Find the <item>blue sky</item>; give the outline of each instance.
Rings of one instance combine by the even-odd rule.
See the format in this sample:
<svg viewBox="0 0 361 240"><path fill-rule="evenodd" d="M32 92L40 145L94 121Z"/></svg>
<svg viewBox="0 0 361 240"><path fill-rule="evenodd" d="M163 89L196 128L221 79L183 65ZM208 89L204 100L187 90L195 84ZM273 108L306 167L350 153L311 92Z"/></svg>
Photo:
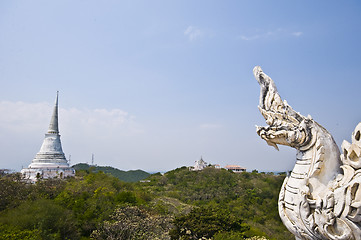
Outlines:
<svg viewBox="0 0 361 240"><path fill-rule="evenodd" d="M206 162L222 164L238 164L250 170L273 171L290 170L294 163L295 150L283 147L277 152L257 136L254 125L266 125L258 109L259 87L252 73L253 66L259 65L275 82L281 95L297 111L304 115L309 114L332 133L339 146L344 138L349 141L355 126L361 119L360 78L358 72L361 66L361 4L357 1L138 1L35 1L0 1L0 167L18 170L28 165L39 150L50 120L56 91L60 91L60 130L64 153L71 156L72 164L90 161L93 152L96 164L113 166L122 169L143 169L149 171L164 171L192 164L202 156Z"/></svg>

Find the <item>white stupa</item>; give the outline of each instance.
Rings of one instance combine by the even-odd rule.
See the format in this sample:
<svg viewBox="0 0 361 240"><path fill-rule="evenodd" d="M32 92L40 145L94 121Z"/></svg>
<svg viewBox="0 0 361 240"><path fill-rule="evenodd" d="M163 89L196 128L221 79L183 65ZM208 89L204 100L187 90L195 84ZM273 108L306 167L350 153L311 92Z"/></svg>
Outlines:
<svg viewBox="0 0 361 240"><path fill-rule="evenodd" d="M207 167L207 162L204 161L202 157L201 156L200 160L195 161L195 164L193 168L191 169L194 171L198 171L202 170Z"/></svg>
<svg viewBox="0 0 361 240"><path fill-rule="evenodd" d="M58 91L57 93L53 114L50 123L48 132L45 134L45 138L39 152L35 156L28 168L23 168L21 171L23 178L29 181L35 182L39 179L56 178L63 178L71 176L75 176L75 170L69 166L69 164L62 149L58 125Z"/></svg>

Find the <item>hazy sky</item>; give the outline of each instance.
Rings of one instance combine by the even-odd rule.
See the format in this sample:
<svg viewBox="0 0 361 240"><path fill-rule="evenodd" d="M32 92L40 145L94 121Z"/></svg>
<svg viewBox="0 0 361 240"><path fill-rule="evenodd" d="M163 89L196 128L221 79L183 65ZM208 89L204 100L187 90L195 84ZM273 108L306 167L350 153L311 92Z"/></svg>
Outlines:
<svg viewBox="0 0 361 240"><path fill-rule="evenodd" d="M93 152L96 164L113 166L123 170L140 169L151 171L164 171L191 165L202 156L205 161L222 165L233 164L244 166L249 170L274 171L290 170L294 164L295 150L281 146L279 153L270 147L256 134L255 125L266 125L258 110L259 86L253 76L252 69L258 64L275 81L281 96L297 111L304 115L309 114L332 133L339 147L344 139L350 141L351 134L361 117L361 1L290 1L192 0L170 1L166 0L94 1L88 0L0 1L0 168L20 169L28 165L39 150L48 127L57 90L59 90L59 125L63 149L67 157L71 156L71 164L90 161Z"/></svg>

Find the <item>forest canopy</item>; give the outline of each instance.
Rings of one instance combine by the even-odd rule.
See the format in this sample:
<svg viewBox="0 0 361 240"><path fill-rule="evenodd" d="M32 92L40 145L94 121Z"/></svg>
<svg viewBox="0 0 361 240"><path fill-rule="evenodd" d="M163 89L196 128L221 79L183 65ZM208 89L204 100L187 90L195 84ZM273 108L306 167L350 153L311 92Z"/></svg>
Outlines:
<svg viewBox="0 0 361 240"><path fill-rule="evenodd" d="M28 184L21 181L20 175L16 173L1 174L0 180L0 239L162 239L198 239L202 238L211 239L244 239L256 236L280 240L293 238L283 225L278 215L277 205L278 193L285 175L253 172L234 173L226 170L209 167L201 171L190 171L185 166L168 172L163 175L159 173L148 176L145 181L129 182L123 181L109 173L89 168L77 171L76 177L62 180L58 179L41 180L34 184Z"/></svg>

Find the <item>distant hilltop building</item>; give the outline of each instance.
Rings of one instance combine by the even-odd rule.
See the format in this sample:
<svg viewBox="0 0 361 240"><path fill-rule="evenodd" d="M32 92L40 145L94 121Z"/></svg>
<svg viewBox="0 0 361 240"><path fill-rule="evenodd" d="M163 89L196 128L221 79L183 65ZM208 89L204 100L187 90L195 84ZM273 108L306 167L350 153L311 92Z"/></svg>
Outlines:
<svg viewBox="0 0 361 240"><path fill-rule="evenodd" d="M204 169L209 166L214 168L217 169L221 169L222 167L218 164L213 164L211 165L204 161L202 157L201 156L200 160L195 161L195 165L188 168L193 171L199 171ZM236 173L243 172L247 171L245 170L247 169L238 165L227 165L223 168L234 172Z"/></svg>
<svg viewBox="0 0 361 240"><path fill-rule="evenodd" d="M58 178L63 178L68 177L75 176L75 170L69 166L69 164L62 149L59 132L58 123L58 92L57 92L53 114L50 123L48 131L45 135L45 138L39 152L35 156L28 168L23 168L21 171L23 178L31 182L35 182L39 179Z"/></svg>
<svg viewBox="0 0 361 240"><path fill-rule="evenodd" d="M212 165L215 169L221 169L221 166L219 164L216 164Z"/></svg>
<svg viewBox="0 0 361 240"><path fill-rule="evenodd" d="M238 172L245 172L246 170L246 168L244 168L238 165L226 165L224 168L228 170L230 170L237 173Z"/></svg>
<svg viewBox="0 0 361 240"><path fill-rule="evenodd" d="M198 171L202 170L208 166L206 162L202 159L202 158L201 156L200 160L195 161L195 163L194 167L191 167L190 170L197 171Z"/></svg>

